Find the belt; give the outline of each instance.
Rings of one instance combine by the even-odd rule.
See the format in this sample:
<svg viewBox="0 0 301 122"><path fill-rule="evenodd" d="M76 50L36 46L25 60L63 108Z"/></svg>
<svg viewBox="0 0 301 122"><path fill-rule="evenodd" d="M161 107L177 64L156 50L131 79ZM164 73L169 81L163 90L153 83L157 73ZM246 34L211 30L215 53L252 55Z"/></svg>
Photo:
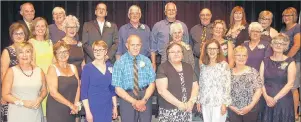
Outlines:
<svg viewBox="0 0 301 122"><path fill-rule="evenodd" d="M149 85L145 86L141 88L139 88L139 91L143 91L147 89ZM132 90L134 89L128 89L124 91L130 92L134 91Z"/></svg>

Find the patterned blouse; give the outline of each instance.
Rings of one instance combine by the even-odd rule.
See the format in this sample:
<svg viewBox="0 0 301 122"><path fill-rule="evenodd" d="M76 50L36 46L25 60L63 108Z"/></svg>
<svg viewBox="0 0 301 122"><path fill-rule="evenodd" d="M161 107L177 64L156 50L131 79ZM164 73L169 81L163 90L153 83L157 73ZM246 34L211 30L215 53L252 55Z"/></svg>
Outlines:
<svg viewBox="0 0 301 122"><path fill-rule="evenodd" d="M232 103L231 105L236 107L239 109L240 109L248 105L252 102L252 98L254 94L256 89L261 88L263 85L263 81L260 77L258 71L254 68L249 68L248 70L241 74L235 75L234 76L231 69L232 76L231 74L231 95Z"/></svg>
<svg viewBox="0 0 301 122"><path fill-rule="evenodd" d="M227 62L223 61L220 63L218 63L214 66L210 66L202 64L200 67L200 72L199 85L200 87L198 99L198 103L201 103L202 105L216 107L214 106L219 106L222 104L230 105L231 101L230 93L231 89L231 74Z"/></svg>

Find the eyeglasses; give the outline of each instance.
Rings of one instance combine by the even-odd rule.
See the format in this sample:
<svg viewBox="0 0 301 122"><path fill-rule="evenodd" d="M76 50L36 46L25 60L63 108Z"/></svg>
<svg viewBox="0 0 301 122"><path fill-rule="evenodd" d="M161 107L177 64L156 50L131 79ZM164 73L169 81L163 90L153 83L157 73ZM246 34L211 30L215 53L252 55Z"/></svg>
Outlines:
<svg viewBox="0 0 301 122"><path fill-rule="evenodd" d="M183 52L181 51L171 51L167 53L174 54L181 54Z"/></svg>
<svg viewBox="0 0 301 122"><path fill-rule="evenodd" d="M165 11L170 12L176 12L178 10L174 9L168 9Z"/></svg>
<svg viewBox="0 0 301 122"><path fill-rule="evenodd" d="M233 56L238 57L243 57L244 58L248 56L246 55L237 55L239 54Z"/></svg>
<svg viewBox="0 0 301 122"><path fill-rule="evenodd" d="M216 51L220 48L207 48L207 51Z"/></svg>
<svg viewBox="0 0 301 122"><path fill-rule="evenodd" d="M286 46L288 44L285 43L275 42L271 44L274 44L272 45L279 46Z"/></svg>
<svg viewBox="0 0 301 122"><path fill-rule="evenodd" d="M210 14L200 14L201 17L206 17L204 16L209 17L212 15Z"/></svg>
<svg viewBox="0 0 301 122"><path fill-rule="evenodd" d="M53 15L64 15L64 13L62 12L58 12L60 13L53 13Z"/></svg>
<svg viewBox="0 0 301 122"><path fill-rule="evenodd" d="M64 28L69 29L77 29L77 26L67 26Z"/></svg>
<svg viewBox="0 0 301 122"><path fill-rule="evenodd" d="M260 33L261 33L261 31L251 30L251 32Z"/></svg>
<svg viewBox="0 0 301 122"><path fill-rule="evenodd" d="M106 9L104 8L96 8L96 10L106 11Z"/></svg>
<svg viewBox="0 0 301 122"><path fill-rule="evenodd" d="M260 18L261 21L270 21L272 19L270 18Z"/></svg>
<svg viewBox="0 0 301 122"><path fill-rule="evenodd" d="M97 53L102 52L103 52L107 49L94 49L93 51Z"/></svg>
<svg viewBox="0 0 301 122"><path fill-rule="evenodd" d="M281 16L286 17L295 16L293 14L286 14Z"/></svg>
<svg viewBox="0 0 301 122"><path fill-rule="evenodd" d="M57 54L63 55L64 54L69 54L69 51L67 50L63 51L57 51Z"/></svg>
<svg viewBox="0 0 301 122"><path fill-rule="evenodd" d="M13 33L13 35L18 36L24 36L25 35L24 32L18 32L20 33L15 32L17 33Z"/></svg>

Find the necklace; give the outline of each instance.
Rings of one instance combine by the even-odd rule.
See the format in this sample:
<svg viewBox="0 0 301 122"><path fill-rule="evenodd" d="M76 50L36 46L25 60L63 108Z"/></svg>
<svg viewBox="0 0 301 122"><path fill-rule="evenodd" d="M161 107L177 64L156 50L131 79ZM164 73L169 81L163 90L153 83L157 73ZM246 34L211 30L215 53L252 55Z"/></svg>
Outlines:
<svg viewBox="0 0 301 122"><path fill-rule="evenodd" d="M33 74L33 68L31 64L31 74L29 75L26 74L20 66L19 67L24 75L28 77L31 77Z"/></svg>

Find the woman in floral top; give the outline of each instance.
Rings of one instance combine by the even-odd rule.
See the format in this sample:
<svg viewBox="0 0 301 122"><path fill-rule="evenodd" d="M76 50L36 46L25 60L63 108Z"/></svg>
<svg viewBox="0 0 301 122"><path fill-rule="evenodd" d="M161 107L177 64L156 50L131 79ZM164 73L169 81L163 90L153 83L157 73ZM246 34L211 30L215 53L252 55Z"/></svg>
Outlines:
<svg viewBox="0 0 301 122"><path fill-rule="evenodd" d="M252 22L249 26L249 28L250 40L242 44L248 49L248 58L246 64L247 65L254 68L258 71L259 71L260 64L265 57L267 57L271 56L272 52L272 50L270 46L270 42L261 40L261 33L263 30L262 26L257 22Z"/></svg>
<svg viewBox="0 0 301 122"><path fill-rule="evenodd" d="M230 64L229 65L230 68L234 66L233 54L231 53L233 53L233 49L234 45L233 45L232 41L229 41L223 38L223 37L225 34L227 30L225 22L222 20L215 20L213 24L213 27L212 38L218 40L221 46L221 48L225 57L226 57L226 61Z"/></svg>
<svg viewBox="0 0 301 122"><path fill-rule="evenodd" d="M204 53L201 59L200 64L200 72L199 85L200 87L197 108L200 113L202 105L202 110L203 118L204 122L225 122L226 118L227 106L231 104L230 91L231 75L230 70L226 61L224 61L224 56L220 45L218 41L213 39L205 43L203 47Z"/></svg>
<svg viewBox="0 0 301 122"><path fill-rule="evenodd" d="M254 122L257 120L258 110L257 102L258 102L260 98L262 93L261 89L263 85L263 82L259 75L258 71L255 69L251 67L245 65L248 57L247 48L243 46L239 46L234 49L235 62L235 66L231 71L232 74L231 79L231 95L232 103L229 107L229 118L231 122Z"/></svg>

